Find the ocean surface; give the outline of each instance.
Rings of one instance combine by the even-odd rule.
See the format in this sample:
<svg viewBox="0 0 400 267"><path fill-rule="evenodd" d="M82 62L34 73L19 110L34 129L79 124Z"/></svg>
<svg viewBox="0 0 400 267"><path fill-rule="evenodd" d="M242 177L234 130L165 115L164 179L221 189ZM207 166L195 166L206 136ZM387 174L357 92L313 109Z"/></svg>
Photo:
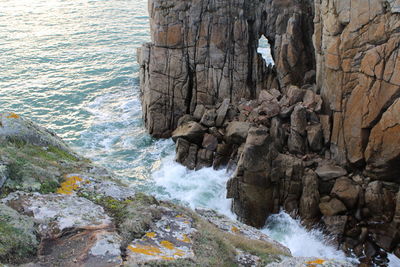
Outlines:
<svg viewBox="0 0 400 267"><path fill-rule="evenodd" d="M12 111L29 118L43 126L53 130L81 154L104 166L108 167L133 187L161 198L176 201L194 208L199 207L212 208L232 218L236 218L230 211L230 201L225 198L226 191L225 186L230 174L223 170L203 169L199 171L190 171L174 162L174 143L170 140L155 140L148 135L143 127L139 88L138 67L136 60L136 50L141 44L150 40L147 6L147 0L0 0L0 111ZM295 256L311 256L344 259L344 254L327 244L327 239L319 230L307 231L300 224L283 212L269 219L264 231L290 248ZM273 63L265 39L259 50L268 62Z"/></svg>

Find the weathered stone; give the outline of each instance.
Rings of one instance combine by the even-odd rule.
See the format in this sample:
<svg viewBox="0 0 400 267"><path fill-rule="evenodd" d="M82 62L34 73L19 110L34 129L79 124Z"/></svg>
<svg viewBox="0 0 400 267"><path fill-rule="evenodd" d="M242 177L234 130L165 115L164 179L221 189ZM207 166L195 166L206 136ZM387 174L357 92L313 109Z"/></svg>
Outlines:
<svg viewBox="0 0 400 267"><path fill-rule="evenodd" d="M217 127L221 127L223 124L227 114L229 107L230 101L231 100L227 98L225 99L224 99L217 111L217 115L216 119L215 124Z"/></svg>
<svg viewBox="0 0 400 267"><path fill-rule="evenodd" d="M36 235L36 231L33 219L25 215L21 215L13 209L1 203L0 204L0 262L6 263L9 262L16 262L20 263L25 261L36 254L39 244Z"/></svg>
<svg viewBox="0 0 400 267"><path fill-rule="evenodd" d="M177 125L178 127L182 125L195 120L194 117L188 114L185 114L185 115L181 117L178 121Z"/></svg>
<svg viewBox="0 0 400 267"><path fill-rule="evenodd" d="M337 179L331 192L332 195L336 196L342 201L343 201L347 208L351 209L355 208L359 198L359 196L361 189L359 185L354 184L352 180L346 177L342 177Z"/></svg>
<svg viewBox="0 0 400 267"><path fill-rule="evenodd" d="M322 98L314 92L312 90L308 89L305 93L303 99L303 105L307 108L313 110L317 112L321 111L322 103Z"/></svg>
<svg viewBox="0 0 400 267"><path fill-rule="evenodd" d="M197 160L198 146L182 138L178 138L176 144L176 155L175 160L190 169L195 169Z"/></svg>
<svg viewBox="0 0 400 267"><path fill-rule="evenodd" d="M228 143L240 144L245 142L250 128L250 123L246 122L242 122L235 121L231 122L230 122L226 130L226 134L225 137Z"/></svg>
<svg viewBox="0 0 400 267"><path fill-rule="evenodd" d="M273 211L273 206L272 195L271 188L267 188L268 180L268 169L270 168L271 162L269 153L264 153L272 147L272 140L268 133L267 128L263 127L259 128L253 127L250 130L235 173L228 183L228 197L233 198L233 210L244 222L253 226L260 227L264 225L266 216Z"/></svg>
<svg viewBox="0 0 400 267"><path fill-rule="evenodd" d="M291 115L291 126L290 124L291 130L288 142L289 151L293 153L305 153L305 146L306 130L307 124L306 109L301 105L296 105Z"/></svg>
<svg viewBox="0 0 400 267"><path fill-rule="evenodd" d="M290 86L287 91L287 95L289 103L289 105L293 105L297 103L302 101L305 93L305 90L303 90L296 86Z"/></svg>
<svg viewBox="0 0 400 267"><path fill-rule="evenodd" d="M216 151L218 144L218 139L214 135L205 133L202 145L205 149L212 151Z"/></svg>
<svg viewBox="0 0 400 267"><path fill-rule="evenodd" d="M196 122L192 121L182 125L175 130L172 134L172 138L175 142L180 138L184 139L192 143L199 144L201 144L203 140L203 136L206 132L205 128Z"/></svg>
<svg viewBox="0 0 400 267"><path fill-rule="evenodd" d="M349 217L344 215L342 216L323 216L322 219L325 225L326 225L326 229L330 234L336 236L340 241L340 239L343 235L347 222L348 218Z"/></svg>
<svg viewBox="0 0 400 267"><path fill-rule="evenodd" d="M400 99L397 99L386 111L382 116L378 124L373 128L369 137L369 142L365 152L365 157L367 161L369 170L373 172L381 177L393 180L393 178L400 175L400 169L399 165L400 161Z"/></svg>
<svg viewBox="0 0 400 267"><path fill-rule="evenodd" d="M198 104L200 105L197 105L194 111L193 116L195 119L195 120L199 121L201 120L203 116L206 111L206 109L204 105Z"/></svg>
<svg viewBox="0 0 400 267"><path fill-rule="evenodd" d="M278 88L292 84L301 86L306 73L314 68L312 40L313 28L311 12L312 2L299 3L293 0L278 4L272 1L250 2L243 0L233 4L227 0L209 3L202 1L190 1L186 2L153 0L149 5L152 42L144 45L138 52L138 61L141 68L140 76L144 119L146 127L153 136L166 137L175 129L178 119L185 114L190 113L199 105L213 105L229 98L233 104L243 98L256 98L261 89ZM271 50L275 60L275 67L267 66L257 51L260 33L275 42ZM268 10L270 15L264 19L263 10ZM287 10L284 16L280 13L283 8Z"/></svg>
<svg viewBox="0 0 400 267"><path fill-rule="evenodd" d="M344 204L339 200L335 198L333 198L327 202L323 202L319 204L319 208L322 214L326 216L332 216L340 214L346 211L348 211L347 210Z"/></svg>
<svg viewBox="0 0 400 267"><path fill-rule="evenodd" d="M212 127L215 126L215 122L217 115L215 109L209 109L211 110L207 110L202 117L201 121L199 122L203 125L208 127Z"/></svg>
<svg viewBox="0 0 400 267"><path fill-rule="evenodd" d="M315 219L319 213L318 208L318 204L320 200L320 197L318 189L318 178L316 174L312 171L308 170L303 177L302 181L303 185L302 195L301 196L299 208L300 216L304 219Z"/></svg>
<svg viewBox="0 0 400 267"><path fill-rule="evenodd" d="M197 170L201 169L205 167L211 167L213 164L213 152L209 150L205 149L199 149L197 154L196 169Z"/></svg>
<svg viewBox="0 0 400 267"><path fill-rule="evenodd" d="M308 144L311 150L317 152L318 152L322 149L323 141L323 133L321 124L315 124L313 125L307 126L307 136Z"/></svg>
<svg viewBox="0 0 400 267"><path fill-rule="evenodd" d="M37 125L30 121L25 119L14 113L2 112L0 115L0 140L12 140L16 141L25 142L34 145L47 147L51 146L67 152L72 155L77 156L69 147L66 143L53 132Z"/></svg>
<svg viewBox="0 0 400 267"><path fill-rule="evenodd" d="M331 129L330 116L326 115L319 115L319 118L320 120L323 133L324 141L324 145L329 144L331 136Z"/></svg>
<svg viewBox="0 0 400 267"><path fill-rule="evenodd" d="M319 165L317 169L316 168L316 172L320 178L324 180L328 180L344 176L347 174L347 171L344 169L338 166L332 165L328 163L322 163L322 165Z"/></svg>

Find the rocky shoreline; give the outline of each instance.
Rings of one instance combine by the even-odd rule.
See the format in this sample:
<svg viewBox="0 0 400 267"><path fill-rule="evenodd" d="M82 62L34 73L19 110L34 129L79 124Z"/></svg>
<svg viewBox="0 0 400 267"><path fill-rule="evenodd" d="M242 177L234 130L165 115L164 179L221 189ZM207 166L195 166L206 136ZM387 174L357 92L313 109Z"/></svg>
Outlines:
<svg viewBox="0 0 400 267"><path fill-rule="evenodd" d="M285 262L305 265L317 262L325 266L352 266L352 264L328 259L304 258L293 258L287 248L271 239L257 229L229 219L210 210L192 210L167 202L159 201L152 197L139 192L125 184L107 170L76 154L55 134L14 113L2 112L0 119L0 266L191 266L289 266Z"/></svg>
<svg viewBox="0 0 400 267"><path fill-rule="evenodd" d="M149 5L152 41L138 50L138 61L141 67L141 85L144 120L148 131L155 137L172 137L176 143L177 161L191 169L226 166L235 172L228 184L228 197L233 199L233 210L244 223L257 227L262 227L268 215L279 212L281 207L294 216L300 216L306 225L322 224L328 233L335 237L334 243L348 253L354 253L365 264L384 264L388 252L400 255L400 194L399 190L400 134L400 59L399 55L400 3L396 1L376 1L365 3L359 0L338 1L326 0L283 1L267 0L253 2L244 0L202 1L150 0ZM262 35L268 38L275 64L267 66L257 50L258 40Z"/></svg>

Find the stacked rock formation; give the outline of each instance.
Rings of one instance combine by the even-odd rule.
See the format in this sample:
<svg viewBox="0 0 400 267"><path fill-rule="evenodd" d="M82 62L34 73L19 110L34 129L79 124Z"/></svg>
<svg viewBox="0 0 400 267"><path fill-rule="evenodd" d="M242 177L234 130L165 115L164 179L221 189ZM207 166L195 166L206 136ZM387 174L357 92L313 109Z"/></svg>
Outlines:
<svg viewBox="0 0 400 267"><path fill-rule="evenodd" d="M235 172L228 184L228 197L233 198L233 211L246 223L260 228L269 214L278 212L282 207L293 215L300 215L306 224L322 223L328 232L336 236L335 242L347 251L353 251L366 262L386 256L380 248L400 256L400 198L398 177L400 173L400 75L399 35L400 23L400 1L317 0L209 1L170 1L152 0L150 4L152 42L143 46L139 54L144 117L149 132L156 137L173 137L177 144L177 161L192 169L227 166ZM275 66L266 66L256 49L260 35L266 36L270 43Z"/></svg>

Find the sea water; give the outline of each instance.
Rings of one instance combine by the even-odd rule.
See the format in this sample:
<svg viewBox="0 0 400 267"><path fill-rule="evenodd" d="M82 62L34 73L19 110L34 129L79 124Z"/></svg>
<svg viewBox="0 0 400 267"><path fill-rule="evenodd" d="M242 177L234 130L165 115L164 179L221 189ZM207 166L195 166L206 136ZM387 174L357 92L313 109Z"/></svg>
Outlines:
<svg viewBox="0 0 400 267"><path fill-rule="evenodd" d="M143 126L138 77L139 66L136 62L136 49L143 43L149 41L149 20L146 0L0 0L0 111L9 110L29 118L43 126L53 130L80 153L98 163L111 169L133 187L161 198L179 202L192 208L203 207L214 209L234 219L234 215L230 211L230 200L226 199L226 183L230 175L224 170L217 171L207 168L197 171L191 171L174 162L174 143L170 140L155 140L148 135ZM294 256L311 256L344 259L344 254L327 244L321 231L307 231L294 219L283 212L270 218L264 231L290 248ZM260 45L260 51L269 63L273 63L266 41ZM398 259L391 255L393 261Z"/></svg>

